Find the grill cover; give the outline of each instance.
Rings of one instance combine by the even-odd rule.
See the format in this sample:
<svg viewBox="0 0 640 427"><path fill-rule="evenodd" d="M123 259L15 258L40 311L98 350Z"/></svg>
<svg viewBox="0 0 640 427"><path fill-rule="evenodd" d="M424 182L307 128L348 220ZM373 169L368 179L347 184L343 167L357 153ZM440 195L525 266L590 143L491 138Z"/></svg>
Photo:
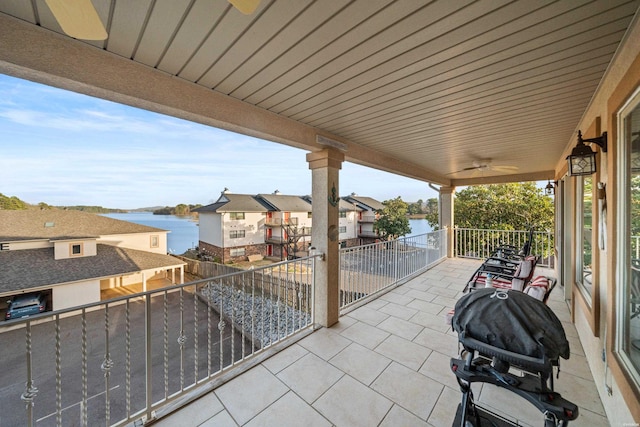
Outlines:
<svg viewBox="0 0 640 427"><path fill-rule="evenodd" d="M568 360L570 352L569 347L562 324L550 308L540 301L522 292L496 289L478 289L467 294L458 300L455 307L455 313L452 320L452 326L456 332L498 348L534 358L542 358L543 354L550 359L561 357Z"/></svg>

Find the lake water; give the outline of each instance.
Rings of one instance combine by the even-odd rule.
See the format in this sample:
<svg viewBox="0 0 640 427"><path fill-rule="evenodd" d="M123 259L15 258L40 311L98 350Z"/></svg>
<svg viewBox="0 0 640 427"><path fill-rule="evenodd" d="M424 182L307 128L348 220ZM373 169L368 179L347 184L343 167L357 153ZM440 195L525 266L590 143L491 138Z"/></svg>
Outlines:
<svg viewBox="0 0 640 427"><path fill-rule="evenodd" d="M409 224L411 228L411 233L410 231L409 236L413 236L426 233L433 231L428 222L424 219L409 219Z"/></svg>
<svg viewBox="0 0 640 427"><path fill-rule="evenodd" d="M139 213L120 213L104 214L104 216L115 219L127 221L170 231L167 236L167 249L168 253L181 254L185 251L198 245L199 238L198 234L198 223L190 216L160 215L155 215L149 212L141 212Z"/></svg>
<svg viewBox="0 0 640 427"><path fill-rule="evenodd" d="M104 214L104 216L115 219L127 221L171 231L167 236L167 248L168 252L176 254L182 254L187 250L198 245L199 238L198 233L198 223L189 216L161 215L154 215L149 212L142 212L140 213L120 213ZM409 219L411 230L410 236L422 234L432 231L427 221L418 219Z"/></svg>

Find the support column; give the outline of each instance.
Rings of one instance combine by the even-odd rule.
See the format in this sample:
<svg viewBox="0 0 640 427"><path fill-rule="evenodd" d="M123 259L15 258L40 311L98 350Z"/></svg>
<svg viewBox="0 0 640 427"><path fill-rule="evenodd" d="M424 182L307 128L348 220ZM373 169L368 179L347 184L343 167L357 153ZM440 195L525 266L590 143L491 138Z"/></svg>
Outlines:
<svg viewBox="0 0 640 427"><path fill-rule="evenodd" d="M147 291L147 287L146 276L144 272L142 272L142 282L143 292L145 292Z"/></svg>
<svg viewBox="0 0 640 427"><path fill-rule="evenodd" d="M314 297L315 301L315 322L328 328L339 321L339 284L340 280L339 267L339 171L344 160L344 153L334 148L327 148L320 151L307 154L306 158L312 171L312 203L313 209L312 246L318 251L325 254L324 260L316 260Z"/></svg>
<svg viewBox="0 0 640 427"><path fill-rule="evenodd" d="M447 257L452 259L455 255L454 250L455 249L454 210L454 199L455 187L451 186L452 187L441 187L439 197L439 208L440 210L439 215L440 229L447 228Z"/></svg>

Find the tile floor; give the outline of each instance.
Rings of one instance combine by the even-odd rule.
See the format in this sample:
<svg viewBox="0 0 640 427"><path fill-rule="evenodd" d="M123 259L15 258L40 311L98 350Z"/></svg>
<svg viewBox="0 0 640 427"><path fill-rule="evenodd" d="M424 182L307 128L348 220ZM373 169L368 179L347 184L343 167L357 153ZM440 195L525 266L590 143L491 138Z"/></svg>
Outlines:
<svg viewBox="0 0 640 427"><path fill-rule="evenodd" d="M461 295L464 284L478 265L478 260L450 259L379 298L341 317L339 323L331 328L319 330L180 410L156 422L153 426L306 426L451 426L461 395L454 376L449 369L450 358L458 354L457 335L445 324L444 315ZM609 426L574 326L569 321L569 313L561 295L561 289L557 287L548 303L562 321L571 346L571 358L567 361L562 360L560 378L556 380L556 391L580 406L580 416L571 426ZM543 426L542 414L520 397L493 386L475 384L476 400L511 419L517 419L522 425Z"/></svg>

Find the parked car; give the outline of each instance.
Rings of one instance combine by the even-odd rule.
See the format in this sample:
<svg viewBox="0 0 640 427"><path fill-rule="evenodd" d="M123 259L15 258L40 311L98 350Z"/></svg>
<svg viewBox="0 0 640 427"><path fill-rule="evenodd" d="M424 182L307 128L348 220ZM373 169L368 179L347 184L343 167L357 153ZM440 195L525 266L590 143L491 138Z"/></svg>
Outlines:
<svg viewBox="0 0 640 427"><path fill-rule="evenodd" d="M44 312L46 309L46 298L44 294L40 292L29 293L15 296L9 301L7 311L5 316L5 320L20 318Z"/></svg>

